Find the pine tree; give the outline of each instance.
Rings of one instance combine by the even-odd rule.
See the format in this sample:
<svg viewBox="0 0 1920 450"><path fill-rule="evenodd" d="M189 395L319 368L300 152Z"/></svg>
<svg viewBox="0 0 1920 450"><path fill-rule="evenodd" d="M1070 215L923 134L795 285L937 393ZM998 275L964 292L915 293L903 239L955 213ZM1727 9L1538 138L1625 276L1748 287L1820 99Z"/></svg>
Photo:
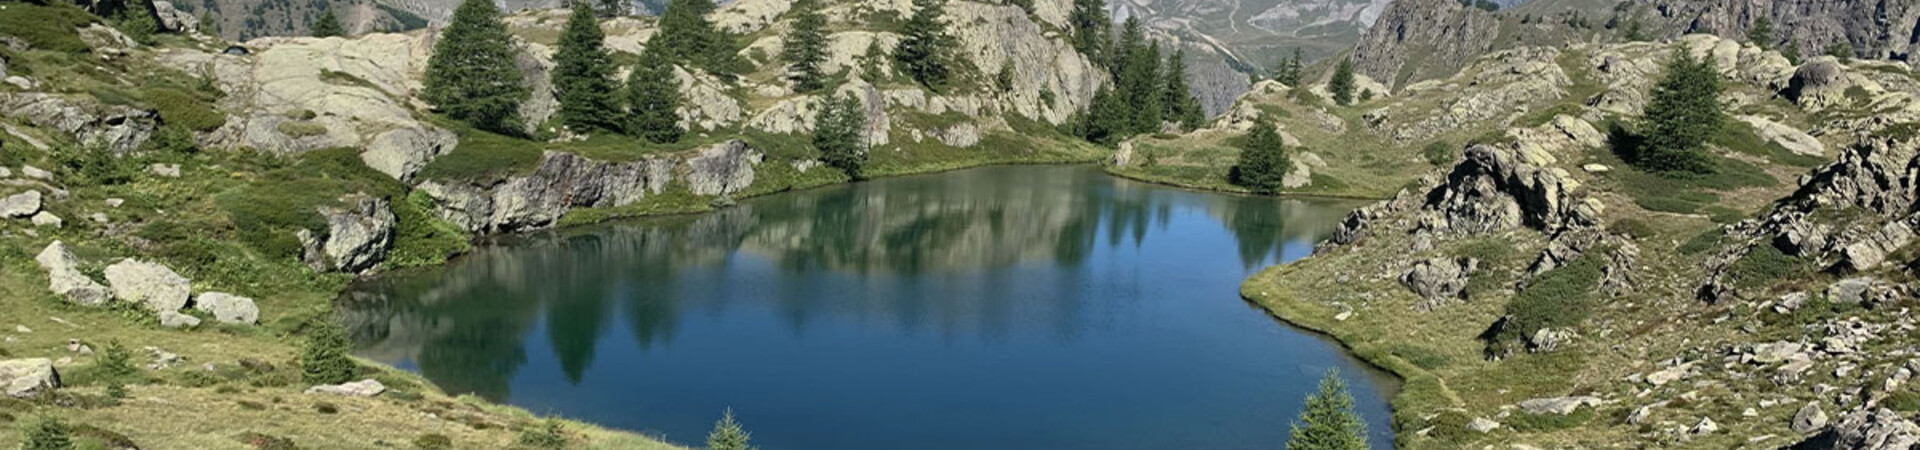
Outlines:
<svg viewBox="0 0 1920 450"><path fill-rule="evenodd" d="M1163 78L1164 89L1162 102L1165 109L1165 118L1179 122L1185 130L1197 129L1205 119L1205 113L1197 98L1192 93L1187 79L1184 48L1180 48L1170 57L1166 65L1166 72Z"/></svg>
<svg viewBox="0 0 1920 450"><path fill-rule="evenodd" d="M1107 56L1111 42L1111 20L1104 0L1073 0L1073 7L1069 17L1069 22L1073 29L1073 41L1075 49L1090 59L1094 64L1104 67L1110 66L1111 62Z"/></svg>
<svg viewBox="0 0 1920 450"><path fill-rule="evenodd" d="M707 450L753 450L758 449L750 444L750 433L746 432L736 420L730 408L729 408L710 434L707 439Z"/></svg>
<svg viewBox="0 0 1920 450"><path fill-rule="evenodd" d="M72 431L70 427L58 418L51 416L40 416L32 422L20 427L20 450L70 450L75 448L72 438Z"/></svg>
<svg viewBox="0 0 1920 450"><path fill-rule="evenodd" d="M1845 40L1829 45L1826 49L1825 54L1836 58L1845 63L1857 55L1851 43Z"/></svg>
<svg viewBox="0 0 1920 450"><path fill-rule="evenodd" d="M1231 169L1229 175L1230 181L1255 191L1268 193L1277 192L1284 187L1284 176L1293 166L1286 152L1284 143L1270 119L1263 115L1257 118L1235 165Z"/></svg>
<svg viewBox="0 0 1920 450"><path fill-rule="evenodd" d="M1154 133L1160 131L1164 108L1162 104L1164 97L1158 43L1154 43L1134 49L1127 56L1128 63L1120 80L1123 98L1132 106L1133 113L1131 130L1133 134Z"/></svg>
<svg viewBox="0 0 1920 450"><path fill-rule="evenodd" d="M1143 25L1136 17L1130 17L1124 23L1117 39L1109 45L1110 59L1109 71L1116 83L1124 86L1124 77L1130 64L1135 63L1134 56L1145 47L1145 39Z"/></svg>
<svg viewBox="0 0 1920 450"><path fill-rule="evenodd" d="M856 180L861 177L860 171L867 159L867 149L864 134L867 124L865 106L854 96L837 96L822 98L816 114L813 144L821 154L821 160L830 166L840 169Z"/></svg>
<svg viewBox="0 0 1920 450"><path fill-rule="evenodd" d="M555 57L555 65L551 77L559 104L558 115L568 129L582 133L594 130L619 130L616 87L613 80L614 68L610 55L604 48L604 35L594 9L587 0L578 0L573 3L571 17L562 32Z"/></svg>
<svg viewBox="0 0 1920 450"><path fill-rule="evenodd" d="M330 37L341 36L345 34L345 30L329 5L319 13L319 18L311 25L310 29L312 37Z"/></svg>
<svg viewBox="0 0 1920 450"><path fill-rule="evenodd" d="M1758 17L1753 25L1748 31L1747 36L1749 41L1762 49L1770 49L1774 41L1773 27L1771 19L1765 16Z"/></svg>
<svg viewBox="0 0 1920 450"><path fill-rule="evenodd" d="M650 45L661 48L673 63L679 63L701 68L721 76L730 77L739 71L734 38L731 34L718 28L706 17L718 7L713 0L671 0L659 21L659 29Z"/></svg>
<svg viewBox="0 0 1920 450"><path fill-rule="evenodd" d="M125 33L129 37L140 43L147 44L155 43L153 37L161 31L161 29L152 5L151 0L130 0L125 3L125 7L120 8L116 16L116 27Z"/></svg>
<svg viewBox="0 0 1920 450"><path fill-rule="evenodd" d="M655 143L668 143L677 142L685 130L680 127L678 111L681 101L677 79L673 72L673 67L666 56L650 49L643 52L639 61L630 73L627 83L628 128L629 133L641 136Z"/></svg>
<svg viewBox="0 0 1920 450"><path fill-rule="evenodd" d="M1634 42L1644 41L1647 39L1643 32L1640 22L1637 17L1630 20L1626 31L1624 34L1625 41Z"/></svg>
<svg viewBox="0 0 1920 450"><path fill-rule="evenodd" d="M629 4L627 0L599 0L598 11L603 17L619 17L628 15L629 9Z"/></svg>
<svg viewBox="0 0 1920 450"><path fill-rule="evenodd" d="M1112 89L1102 87L1094 96L1087 112L1081 116L1081 123L1076 125L1082 137L1090 142L1108 146L1116 145L1132 134L1132 107Z"/></svg>
<svg viewBox="0 0 1920 450"><path fill-rule="evenodd" d="M1802 61L1802 55L1797 41L1790 41L1787 44L1781 51L1782 55L1792 64L1798 66Z"/></svg>
<svg viewBox="0 0 1920 450"><path fill-rule="evenodd" d="M798 0L792 7L791 12L794 16L791 29L786 37L783 49L783 57L788 64L788 76L795 86L795 90L802 92L810 92L822 89L825 77L821 67L827 56L827 36L823 30L827 21L820 12L819 0Z"/></svg>
<svg viewBox="0 0 1920 450"><path fill-rule="evenodd" d="M937 90L945 85L950 75L948 59L951 40L946 33L943 21L945 0L912 0L916 10L904 25L903 37L894 53L895 58L918 83Z"/></svg>
<svg viewBox="0 0 1920 450"><path fill-rule="evenodd" d="M1328 88L1336 104L1343 106L1350 105L1354 101L1355 88L1354 69L1350 58L1342 58L1328 84Z"/></svg>
<svg viewBox="0 0 1920 450"><path fill-rule="evenodd" d="M309 384L336 384L350 381L356 371L356 366L349 356L351 349L351 343L342 330L337 326L330 324L320 324L312 329L302 350L300 361L303 381Z"/></svg>
<svg viewBox="0 0 1920 450"><path fill-rule="evenodd" d="M1291 435L1286 448L1290 450L1367 450L1366 426L1354 409L1354 402L1344 381L1340 378L1337 370L1329 370L1321 381L1317 392L1309 397L1298 419L1292 424Z"/></svg>
<svg viewBox="0 0 1920 450"><path fill-rule="evenodd" d="M499 18L500 13L491 0L464 0L443 32L428 63L423 86L423 98L450 117L468 122L480 128L501 133L518 134L523 132L518 123L517 110L529 92L515 64L517 50Z"/></svg>
<svg viewBox="0 0 1920 450"><path fill-rule="evenodd" d="M1713 171L1713 166L1704 149L1705 143L1718 133L1727 119L1719 98L1722 87L1718 70L1711 58L1694 59L1686 48L1674 51L1667 65L1665 76L1651 89L1649 102L1643 111L1641 127L1643 139L1638 148L1626 149L1625 159L1637 166L1655 171L1705 173Z"/></svg>
<svg viewBox="0 0 1920 450"><path fill-rule="evenodd" d="M1283 61L1275 76L1275 80L1290 87L1298 86L1303 77L1304 64L1302 50L1297 47L1293 48L1291 57Z"/></svg>

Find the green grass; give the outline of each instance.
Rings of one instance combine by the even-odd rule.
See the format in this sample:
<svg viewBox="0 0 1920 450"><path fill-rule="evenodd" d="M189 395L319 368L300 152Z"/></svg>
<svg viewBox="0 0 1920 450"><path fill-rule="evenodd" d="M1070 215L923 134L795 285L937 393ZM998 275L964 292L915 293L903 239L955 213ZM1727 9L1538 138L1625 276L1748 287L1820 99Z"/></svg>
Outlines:
<svg viewBox="0 0 1920 450"><path fill-rule="evenodd" d="M91 49L80 38L77 29L100 20L83 10L70 4L55 2L45 5L20 2L7 2L0 11L0 35L10 35L23 39L34 49L68 53L86 52Z"/></svg>
<svg viewBox="0 0 1920 450"><path fill-rule="evenodd" d="M226 123L227 116L214 108L212 99L200 94L176 88L153 88L146 91L146 99L158 112L163 122L169 125L180 126L193 131L204 132L215 130Z"/></svg>
<svg viewBox="0 0 1920 450"><path fill-rule="evenodd" d="M243 241L269 257L282 258L297 258L301 247L294 233L300 229L324 231L326 227L323 216L315 209L322 205L342 206L338 200L342 195L360 192L378 197L397 198L404 188L398 183L365 167L354 149L336 148L309 152L288 166L269 170L253 182L223 192L216 197L216 203L230 215Z"/></svg>
<svg viewBox="0 0 1920 450"><path fill-rule="evenodd" d="M1757 288L1806 275L1810 270L1810 264L1799 258L1786 254L1773 245L1763 243L1755 246L1744 256L1730 267L1730 271L1735 281L1735 286L1744 289Z"/></svg>
<svg viewBox="0 0 1920 450"><path fill-rule="evenodd" d="M1714 145L1740 153L1766 158L1771 161L1798 167L1815 167L1827 163L1831 158L1820 156L1811 156L1796 154L1777 143L1761 137L1751 125L1742 121L1730 120L1725 123L1720 131L1709 141Z"/></svg>
<svg viewBox="0 0 1920 450"><path fill-rule="evenodd" d="M1567 265L1542 274L1524 289L1520 290L1506 307L1507 322L1488 342L1489 355L1517 354L1521 349L1521 341L1540 329L1577 327L1584 323L1599 305L1593 294L1602 275L1604 255L1609 249L1593 248Z"/></svg>

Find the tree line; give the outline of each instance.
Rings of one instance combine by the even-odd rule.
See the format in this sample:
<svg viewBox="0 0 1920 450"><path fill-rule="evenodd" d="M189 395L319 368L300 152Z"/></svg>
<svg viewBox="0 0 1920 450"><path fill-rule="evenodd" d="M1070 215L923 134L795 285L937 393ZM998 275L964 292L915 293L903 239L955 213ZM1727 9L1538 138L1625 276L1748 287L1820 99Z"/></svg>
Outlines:
<svg viewBox="0 0 1920 450"><path fill-rule="evenodd" d="M1134 135L1160 132L1170 122L1185 130L1197 129L1205 119L1204 111L1190 90L1187 80L1184 49L1177 49L1165 58L1159 42L1150 42L1138 17L1129 17L1117 34L1113 30L1105 0L1074 0L1069 22L1073 29L1071 39L1075 48L1095 64L1106 69L1114 83L1096 92L1090 106L1070 119L1063 128L1070 134L1104 145L1115 145Z"/></svg>

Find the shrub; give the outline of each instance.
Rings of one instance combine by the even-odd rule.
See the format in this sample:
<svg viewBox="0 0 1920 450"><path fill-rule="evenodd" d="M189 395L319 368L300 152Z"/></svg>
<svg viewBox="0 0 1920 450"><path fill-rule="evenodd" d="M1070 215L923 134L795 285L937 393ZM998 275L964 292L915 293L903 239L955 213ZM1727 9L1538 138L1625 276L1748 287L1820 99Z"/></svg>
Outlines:
<svg viewBox="0 0 1920 450"><path fill-rule="evenodd" d="M349 381L356 375L357 367L350 357L351 343L342 330L336 325L325 323L310 328L310 333L302 351L300 362L303 381L309 384L337 384Z"/></svg>
<svg viewBox="0 0 1920 450"><path fill-rule="evenodd" d="M567 440L563 426L558 419L549 417L532 426L526 428L522 430L516 442L523 447L535 449L557 449L564 448L567 444Z"/></svg>
<svg viewBox="0 0 1920 450"><path fill-rule="evenodd" d="M317 412L323 414L337 414L339 411L339 407L333 403L325 402L319 402L312 405L313 409Z"/></svg>
<svg viewBox="0 0 1920 450"><path fill-rule="evenodd" d="M1803 275L1808 272L1808 263L1797 257L1786 254L1773 245L1763 243L1752 248L1728 269L1734 278L1736 287L1745 288L1761 287L1767 284Z"/></svg>
<svg viewBox="0 0 1920 450"><path fill-rule="evenodd" d="M1611 233L1630 237L1634 239L1644 239L1652 236L1656 233L1652 226L1643 221L1633 218L1626 218L1614 222L1608 226L1607 230Z"/></svg>
<svg viewBox="0 0 1920 450"><path fill-rule="evenodd" d="M418 449L423 450L448 450L454 448L450 438L444 435L438 434L426 434L418 437L413 441L413 445Z"/></svg>
<svg viewBox="0 0 1920 450"><path fill-rule="evenodd" d="M21 450L70 450L74 448L71 428L61 420L52 416L42 416L20 428Z"/></svg>
<svg viewBox="0 0 1920 450"><path fill-rule="evenodd" d="M1505 322L1488 337L1488 354L1497 356L1511 354L1518 349L1521 342L1537 330L1549 328L1566 328L1580 325L1591 315L1598 302L1591 296L1602 276L1602 255L1612 250L1597 246L1567 265L1542 274L1530 285L1518 292L1506 308Z"/></svg>
<svg viewBox="0 0 1920 450"><path fill-rule="evenodd" d="M1460 156L1459 149L1444 141L1435 141L1428 144L1422 149L1421 154L1427 162L1435 166L1445 166L1456 162Z"/></svg>
<svg viewBox="0 0 1920 450"><path fill-rule="evenodd" d="M215 110L210 100L202 98L184 90L172 88L154 88L146 91L146 98L159 114L162 122L168 125L180 126L193 131L211 131L221 126L226 122L227 116Z"/></svg>
<svg viewBox="0 0 1920 450"><path fill-rule="evenodd" d="M116 339L110 341L103 349L95 363L98 372L104 379L117 382L124 382L139 372L132 362L132 353Z"/></svg>
<svg viewBox="0 0 1920 450"><path fill-rule="evenodd" d="M56 170L65 179L79 184L110 185L123 184L132 181L138 171L138 162L132 158L123 158L116 156L112 150L102 146L88 146L80 148L57 148L53 155L58 163Z"/></svg>

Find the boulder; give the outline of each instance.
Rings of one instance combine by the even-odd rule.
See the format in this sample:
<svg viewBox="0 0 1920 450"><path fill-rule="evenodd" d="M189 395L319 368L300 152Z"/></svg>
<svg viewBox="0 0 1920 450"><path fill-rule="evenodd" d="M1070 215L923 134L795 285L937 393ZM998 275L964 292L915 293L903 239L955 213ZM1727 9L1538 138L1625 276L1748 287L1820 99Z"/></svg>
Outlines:
<svg viewBox="0 0 1920 450"><path fill-rule="evenodd" d="M159 20L159 24L163 30L184 34L193 34L198 32L198 19L192 14L177 8L169 1L153 1L152 5L155 15Z"/></svg>
<svg viewBox="0 0 1920 450"><path fill-rule="evenodd" d="M29 218L39 212L42 206L42 194L35 189L12 195L0 200L0 214L10 218Z"/></svg>
<svg viewBox="0 0 1920 450"><path fill-rule="evenodd" d="M160 264L128 258L109 266L105 270L105 276L116 298L124 301L138 303L156 312L177 311L187 304L191 290L189 280Z"/></svg>
<svg viewBox="0 0 1920 450"><path fill-rule="evenodd" d="M1920 426L1889 409L1879 408L1870 410L1863 409L1848 414L1826 431L1791 447L1797 450L1907 450L1920 445Z"/></svg>
<svg viewBox="0 0 1920 450"><path fill-rule="evenodd" d="M0 388L4 388L6 396L18 398L34 397L60 387L61 382L52 360L45 358L29 358L0 361Z"/></svg>
<svg viewBox="0 0 1920 450"><path fill-rule="evenodd" d="M1483 417L1478 417L1467 423L1467 428L1472 431L1483 434L1491 432L1500 427L1499 423Z"/></svg>
<svg viewBox="0 0 1920 450"><path fill-rule="evenodd" d="M297 236L303 244L302 260L317 272L335 270L351 273L360 273L371 269L384 261L391 247L396 219L387 200L358 193L340 197L340 202L351 206L344 209L331 206L320 206L318 210L327 221L326 235L316 235L308 230L300 230Z"/></svg>
<svg viewBox="0 0 1920 450"><path fill-rule="evenodd" d="M1690 430L1690 434L1695 435L1704 435L1716 432L1720 429L1718 425L1708 417L1704 417Z"/></svg>
<svg viewBox="0 0 1920 450"><path fill-rule="evenodd" d="M62 227L64 223L63 219L58 216L46 211L42 211L32 216L31 223L37 227L47 227L58 228Z"/></svg>
<svg viewBox="0 0 1920 450"><path fill-rule="evenodd" d="M54 241L36 256L36 262L49 272L49 286L50 290L72 302L84 305L95 306L103 305L111 299L111 292L105 287L79 271L77 259L61 241Z"/></svg>
<svg viewBox="0 0 1920 450"><path fill-rule="evenodd" d="M1466 295L1465 288L1471 275L1477 269L1478 259L1464 258L1438 258L1419 261L1399 278L1400 283L1426 301L1423 305L1437 306L1436 301L1462 298Z"/></svg>
<svg viewBox="0 0 1920 450"><path fill-rule="evenodd" d="M196 327L201 323L200 319L194 316L173 311L160 311L158 315L159 324L163 327L168 328L191 328Z"/></svg>
<svg viewBox="0 0 1920 450"><path fill-rule="evenodd" d="M0 115L21 118L38 126L59 131L66 134L82 144L103 146L120 155L137 149L149 139L158 125L158 116L155 112L119 105L109 105L89 97L66 97L54 94L38 93L26 93L8 94L0 93Z"/></svg>
<svg viewBox="0 0 1920 450"><path fill-rule="evenodd" d="M53 181L54 175L49 171L29 165L23 165L21 168L22 175L28 178L45 181Z"/></svg>
<svg viewBox="0 0 1920 450"><path fill-rule="evenodd" d="M156 176L171 178L177 178L181 176L181 164L158 163L154 163L147 166L148 172Z"/></svg>
<svg viewBox="0 0 1920 450"><path fill-rule="evenodd" d="M1588 396L1570 396L1566 397L1539 398L1522 401L1518 405L1521 410L1529 414L1542 415L1550 414L1557 415L1565 415L1573 413L1582 406L1597 406L1603 403L1599 398Z"/></svg>
<svg viewBox="0 0 1920 450"><path fill-rule="evenodd" d="M210 313L216 320L224 323L253 324L258 322L259 310L253 299L220 292L206 292L195 296L193 309Z"/></svg>
<svg viewBox="0 0 1920 450"><path fill-rule="evenodd" d="M1817 402L1809 402L1793 415L1790 422L1790 427L1794 432L1804 434L1815 432L1825 428L1829 420L1826 414Z"/></svg>
<svg viewBox="0 0 1920 450"><path fill-rule="evenodd" d="M1735 118L1750 125L1761 137L1781 146L1795 154L1805 156L1824 156L1826 149L1822 142L1803 131L1771 120L1763 117L1742 115Z"/></svg>
<svg viewBox="0 0 1920 450"><path fill-rule="evenodd" d="M316 385L304 392L308 394L321 394L360 397L373 397L385 392L387 388L377 380L369 379L362 380L335 385Z"/></svg>
<svg viewBox="0 0 1920 450"><path fill-rule="evenodd" d="M1870 291L1875 284L1875 279L1868 277L1855 277L1841 280L1828 287L1827 292L1829 300L1835 303L1848 304L1859 304L1869 297Z"/></svg>

